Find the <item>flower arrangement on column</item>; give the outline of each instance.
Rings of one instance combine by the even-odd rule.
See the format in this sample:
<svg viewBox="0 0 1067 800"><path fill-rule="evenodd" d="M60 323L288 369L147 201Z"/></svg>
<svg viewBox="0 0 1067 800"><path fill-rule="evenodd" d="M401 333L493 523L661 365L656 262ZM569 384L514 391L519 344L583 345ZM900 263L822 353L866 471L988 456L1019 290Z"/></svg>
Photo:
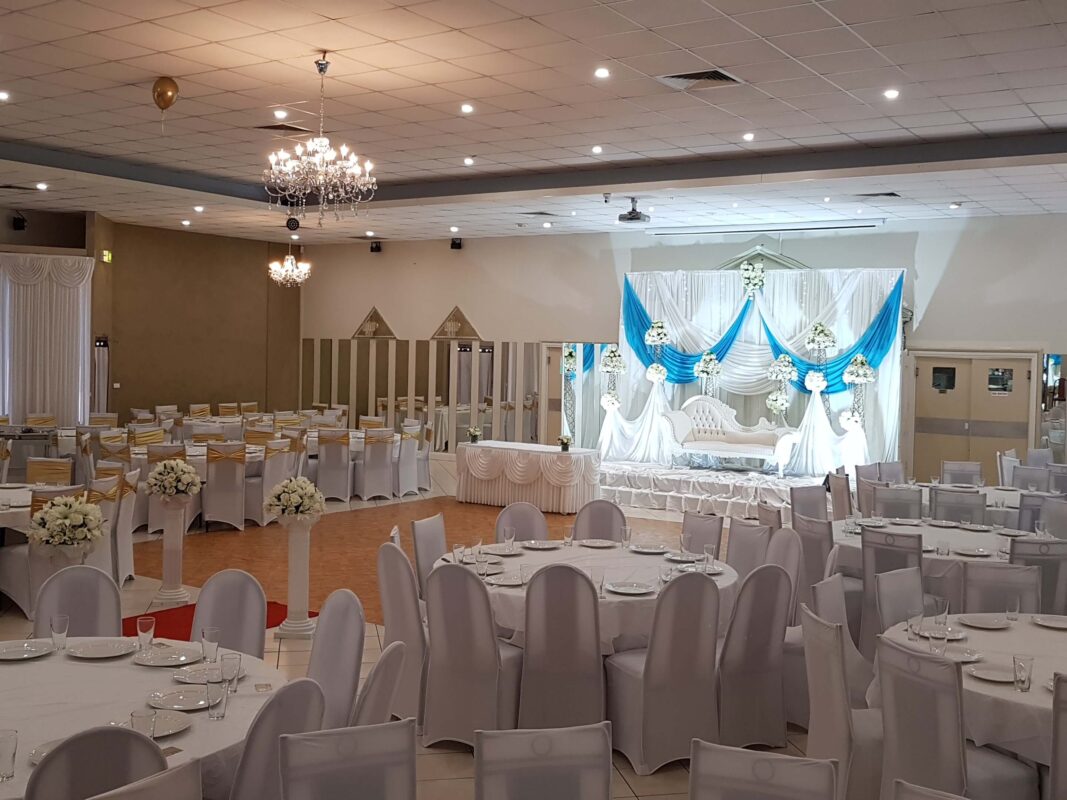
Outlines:
<svg viewBox="0 0 1067 800"><path fill-rule="evenodd" d="M652 347L654 355L654 362L646 371L646 379L655 384L665 382L667 375L667 370L661 363L663 347L670 343L670 335L663 321L653 321L645 334L644 340L646 345Z"/></svg>
<svg viewBox="0 0 1067 800"><path fill-rule="evenodd" d="M777 415L780 422L784 422L783 415L788 410L790 402L788 391L788 383L798 378L798 371L792 359L788 355L783 353L768 367L767 378L778 383L778 388L771 392L765 401L768 409Z"/></svg>
<svg viewBox="0 0 1067 800"><path fill-rule="evenodd" d="M807 349L814 355L813 359L819 371L825 373L828 351L836 349L837 345L836 335L824 324L820 322L815 322L809 332L805 342ZM829 418L830 413L829 398L825 393L822 397L824 407Z"/></svg>
<svg viewBox="0 0 1067 800"><path fill-rule="evenodd" d="M742 287L744 294L748 297L753 297L756 291L762 289L765 283L765 269L762 261L758 261L754 264L746 260L741 263L739 267L742 279Z"/></svg>
<svg viewBox="0 0 1067 800"><path fill-rule="evenodd" d="M722 364L711 350L707 350L694 367L694 375L700 379L701 391L704 396L718 397L718 382L723 372L724 368Z"/></svg>
<svg viewBox="0 0 1067 800"><path fill-rule="evenodd" d="M574 382L578 368L578 361L576 345L566 344L563 348L560 368L564 379L563 391L564 411L568 431L572 433L575 431L575 410L576 404Z"/></svg>
<svg viewBox="0 0 1067 800"><path fill-rule="evenodd" d="M852 396L851 415L862 427L864 419L864 409L865 385L874 382L876 373L864 355L858 354L853 357L843 373L843 382L852 387Z"/></svg>
<svg viewBox="0 0 1067 800"><path fill-rule="evenodd" d="M100 506L87 502L84 496L60 496L52 499L33 515L27 537L31 545L47 552L55 570L72 564L83 563L86 557L95 547L96 543L103 535L103 519Z"/></svg>
<svg viewBox="0 0 1067 800"><path fill-rule="evenodd" d="M607 376L607 390L601 397L601 406L606 410L617 409L621 405L617 392L618 375L625 371L625 363L617 344L608 344L601 354L600 371Z"/></svg>
<svg viewBox="0 0 1067 800"><path fill-rule="evenodd" d="M264 503L264 511L271 516L275 516L282 527L286 529L289 538L288 569L288 603L287 616L276 633L277 638L311 638L315 629L315 621L309 618L308 608L309 586L309 549L311 529L325 511L325 500L323 495L311 481L303 477L287 478L273 488Z"/></svg>
<svg viewBox="0 0 1067 800"><path fill-rule="evenodd" d="M163 556L163 580L156 599L165 602L181 603L188 602L189 594L182 586L182 571L183 545L186 526L185 521L185 510L194 495L201 493L202 481L196 469L182 459L168 459L158 463L148 476L146 483L148 493L159 497L164 513Z"/></svg>

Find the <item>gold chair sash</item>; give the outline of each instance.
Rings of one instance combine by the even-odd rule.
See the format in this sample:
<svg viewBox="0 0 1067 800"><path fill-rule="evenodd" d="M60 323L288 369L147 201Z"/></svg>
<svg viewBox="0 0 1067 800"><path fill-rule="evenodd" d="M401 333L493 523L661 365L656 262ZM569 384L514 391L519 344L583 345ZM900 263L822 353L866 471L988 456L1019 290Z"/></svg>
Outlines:
<svg viewBox="0 0 1067 800"><path fill-rule="evenodd" d="M184 427L184 416L178 416L173 418L173 427Z"/></svg>
<svg viewBox="0 0 1067 800"><path fill-rule="evenodd" d="M347 446L350 441L347 431L335 434L331 433L330 434L324 433L320 428L318 439L320 447L325 444L338 444Z"/></svg>
<svg viewBox="0 0 1067 800"><path fill-rule="evenodd" d="M194 434L192 438L193 442L198 444L214 442L221 442L225 441L224 435L220 433L200 433L198 434Z"/></svg>
<svg viewBox="0 0 1067 800"><path fill-rule="evenodd" d="M208 445L207 452L207 463L216 463L226 461L243 464L246 462L246 451L243 447L228 453Z"/></svg>
<svg viewBox="0 0 1067 800"><path fill-rule="evenodd" d="M193 418L207 418L211 416L210 406L205 404L204 406L195 408L191 407L190 408L189 416Z"/></svg>
<svg viewBox="0 0 1067 800"><path fill-rule="evenodd" d="M87 496L87 502L98 505L103 501L117 501L119 497L121 480L120 478L120 482L110 490L105 492L101 492L95 489L90 489Z"/></svg>
<svg viewBox="0 0 1067 800"><path fill-rule="evenodd" d="M126 434L120 433L109 433L107 434L101 433L99 439L102 445L123 445L127 443L127 438Z"/></svg>
<svg viewBox="0 0 1067 800"><path fill-rule="evenodd" d="M53 497L45 495L40 495L36 493L32 493L31 498L30 513L31 517L44 508L44 507Z"/></svg>
<svg viewBox="0 0 1067 800"><path fill-rule="evenodd" d="M154 448L148 447L146 459L148 464L156 464L165 460L175 460L186 461L186 453L184 448L174 452L154 450Z"/></svg>
<svg viewBox="0 0 1067 800"><path fill-rule="evenodd" d="M95 470L96 479L103 479L113 477L121 477L124 475L124 471L122 467L114 466L116 467L106 466L97 466Z"/></svg>
<svg viewBox="0 0 1067 800"><path fill-rule="evenodd" d="M385 423L375 420L360 420L359 425L359 430L380 429L385 427Z"/></svg>
<svg viewBox="0 0 1067 800"><path fill-rule="evenodd" d="M428 426L424 427L424 432L423 436L424 440L429 443L432 442L433 436L433 428Z"/></svg>
<svg viewBox="0 0 1067 800"><path fill-rule="evenodd" d="M420 438L418 433L401 432L400 436L402 440L416 440L416 441Z"/></svg>
<svg viewBox="0 0 1067 800"><path fill-rule="evenodd" d="M280 446L274 446L269 444L265 446L264 457L265 461L284 453L288 452L290 448L288 444Z"/></svg>
<svg viewBox="0 0 1067 800"><path fill-rule="evenodd" d="M282 434L288 439L290 444L289 448L290 452L301 453L305 452L306 448L304 437L298 437L287 434Z"/></svg>
<svg viewBox="0 0 1067 800"><path fill-rule="evenodd" d="M33 427L55 427L57 423L55 415L27 415L25 425Z"/></svg>
<svg viewBox="0 0 1067 800"><path fill-rule="evenodd" d="M89 426L94 427L108 426L117 424L117 414L91 414L89 418Z"/></svg>
<svg viewBox="0 0 1067 800"><path fill-rule="evenodd" d="M131 454L129 445L119 443L117 447L108 443L102 443L102 455L105 460L117 459L124 462L129 463L131 459Z"/></svg>
<svg viewBox="0 0 1067 800"><path fill-rule="evenodd" d="M220 416L239 416L239 407L237 403L220 403L218 406Z"/></svg>
<svg viewBox="0 0 1067 800"><path fill-rule="evenodd" d="M136 492L136 485L132 484L126 482L124 477L120 482L119 486L120 492L119 496L120 500L128 495Z"/></svg>
<svg viewBox="0 0 1067 800"><path fill-rule="evenodd" d="M89 435L82 435L80 443L80 451L82 455L87 457L91 455L90 439Z"/></svg>
<svg viewBox="0 0 1067 800"><path fill-rule="evenodd" d="M0 461L5 461L11 458L11 451L10 446L7 440L0 439Z"/></svg>
<svg viewBox="0 0 1067 800"><path fill-rule="evenodd" d="M258 413L258 402L244 402L240 403L240 413Z"/></svg>
<svg viewBox="0 0 1067 800"><path fill-rule="evenodd" d="M162 428L158 429L145 431L135 431L130 434L130 443L134 445L160 444L164 443L165 433Z"/></svg>
<svg viewBox="0 0 1067 800"><path fill-rule="evenodd" d="M0 416L0 425L6 426L10 426L10 418L8 415Z"/></svg>
<svg viewBox="0 0 1067 800"><path fill-rule="evenodd" d="M274 432L254 430L246 430L244 433L244 442L251 444L265 446L270 441L274 440Z"/></svg>
<svg viewBox="0 0 1067 800"><path fill-rule="evenodd" d="M26 469L26 481L31 484L41 483L61 486L71 484L73 463L66 459L49 459L40 461L36 460L28 461Z"/></svg>

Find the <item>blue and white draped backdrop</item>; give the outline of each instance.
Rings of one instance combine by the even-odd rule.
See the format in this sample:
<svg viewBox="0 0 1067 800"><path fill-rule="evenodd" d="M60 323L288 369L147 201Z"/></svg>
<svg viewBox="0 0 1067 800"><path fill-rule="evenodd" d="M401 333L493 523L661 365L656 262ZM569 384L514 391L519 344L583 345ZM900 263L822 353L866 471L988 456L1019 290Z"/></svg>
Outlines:
<svg viewBox="0 0 1067 800"><path fill-rule="evenodd" d="M630 273L624 280L620 327L620 348L629 367L619 380L620 412L609 415L601 441L609 459L669 462L669 455L657 441L661 400L649 403L652 385L644 379L645 368L653 362L653 352L644 343L644 333L653 319L665 321L673 343L663 349L662 362L669 372L664 394L669 407L676 407L699 391L693 368L703 352L712 350L724 367L720 397L738 411L738 421L752 425L761 416L770 417L763 400L776 386L765 376L768 365L783 352L795 361L799 372L787 421L796 426L806 406L805 374L816 366L803 343L813 323L822 322L835 332L840 348L828 360L825 370L835 426L837 413L850 406L850 396L841 376L853 355L863 354L878 371L878 381L865 394L867 436L872 459L896 459L900 424L900 324L904 282L903 270L869 269L827 270L766 270L764 287L751 298L744 297L739 270Z"/></svg>

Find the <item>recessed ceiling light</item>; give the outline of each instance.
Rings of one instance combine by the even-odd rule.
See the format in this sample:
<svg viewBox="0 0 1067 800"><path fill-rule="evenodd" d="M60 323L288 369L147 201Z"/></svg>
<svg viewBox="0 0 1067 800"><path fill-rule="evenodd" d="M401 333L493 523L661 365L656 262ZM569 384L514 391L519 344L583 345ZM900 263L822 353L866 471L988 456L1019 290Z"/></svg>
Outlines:
<svg viewBox="0 0 1067 800"><path fill-rule="evenodd" d="M602 146L598 145L594 145L591 150L593 154L600 154L604 151L603 150Z"/></svg>
<svg viewBox="0 0 1067 800"><path fill-rule="evenodd" d="M595 78L604 79L609 78L611 74L609 69L605 67L599 67L595 69L594 74Z"/></svg>
<svg viewBox="0 0 1067 800"><path fill-rule="evenodd" d="M648 212L651 213L655 211L655 207L653 206L649 206L647 209Z"/></svg>
<svg viewBox="0 0 1067 800"><path fill-rule="evenodd" d="M475 162L475 158L469 156L464 158L464 164L467 166L473 166Z"/></svg>
<svg viewBox="0 0 1067 800"><path fill-rule="evenodd" d="M41 191L44 191L48 189L48 184L43 182L40 182L36 184L36 188Z"/></svg>
<svg viewBox="0 0 1067 800"><path fill-rule="evenodd" d="M468 114L473 113L474 109L473 105L469 103L465 103L461 105L460 109L463 114Z"/></svg>
<svg viewBox="0 0 1067 800"><path fill-rule="evenodd" d="M456 226L451 226L450 228L450 232L453 233L458 233L460 229Z"/></svg>
<svg viewBox="0 0 1067 800"><path fill-rule="evenodd" d="M899 89L892 88L886 89L883 93L883 95L886 99L893 100L897 99L900 94Z"/></svg>
<svg viewBox="0 0 1067 800"><path fill-rule="evenodd" d="M7 102L10 98L10 94L6 91L0 91L0 102Z"/></svg>
<svg viewBox="0 0 1067 800"><path fill-rule="evenodd" d="M198 205L193 207L193 210L197 213L202 213L204 210L204 206L200 205Z"/></svg>
<svg viewBox="0 0 1067 800"><path fill-rule="evenodd" d="M861 214L863 213L863 209L861 208L857 208L855 213L857 214Z"/></svg>
<svg viewBox="0 0 1067 800"><path fill-rule="evenodd" d="M300 239L300 235L295 233L291 234L290 238L295 241Z"/></svg>
<svg viewBox="0 0 1067 800"><path fill-rule="evenodd" d="M746 132L742 137L744 141L750 142L754 140L755 134L751 132Z"/></svg>
<svg viewBox="0 0 1067 800"><path fill-rule="evenodd" d="M731 204L733 208L737 208L739 203L735 202Z"/></svg>
<svg viewBox="0 0 1067 800"><path fill-rule="evenodd" d="M547 221L542 223L542 227L547 229L552 227L552 223Z"/></svg>
<svg viewBox="0 0 1067 800"><path fill-rule="evenodd" d="M823 202L825 203L829 203L831 199L829 196L823 198Z"/></svg>
<svg viewBox="0 0 1067 800"><path fill-rule="evenodd" d="M187 227L191 225L191 221L189 220L182 220L181 223L182 226L186 226Z"/></svg>
<svg viewBox="0 0 1067 800"><path fill-rule="evenodd" d="M374 237L375 233L375 232L371 230L368 230L364 232L367 237Z"/></svg>
<svg viewBox="0 0 1067 800"><path fill-rule="evenodd" d="M276 108L273 112L273 116L278 120L283 120L287 118L288 112L284 109L280 108Z"/></svg>
<svg viewBox="0 0 1067 800"><path fill-rule="evenodd" d="M572 210L570 213L571 216L576 216L576 214L577 212Z"/></svg>
<svg viewBox="0 0 1067 800"><path fill-rule="evenodd" d="M949 208L953 210L957 210L957 209L961 208L962 204L961 202L953 202L949 204Z"/></svg>

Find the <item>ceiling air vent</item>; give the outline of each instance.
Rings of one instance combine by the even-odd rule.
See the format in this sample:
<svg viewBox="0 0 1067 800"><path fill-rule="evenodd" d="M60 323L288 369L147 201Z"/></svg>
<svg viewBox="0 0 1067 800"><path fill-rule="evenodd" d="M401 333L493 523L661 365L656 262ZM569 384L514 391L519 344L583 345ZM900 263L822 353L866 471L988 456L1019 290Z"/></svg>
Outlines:
<svg viewBox="0 0 1067 800"><path fill-rule="evenodd" d="M11 184L0 184L0 191L9 191L32 192L38 191L34 186L22 186Z"/></svg>
<svg viewBox="0 0 1067 800"><path fill-rule="evenodd" d="M256 126L256 129L287 133L303 134L312 133L310 129L288 123L277 123L269 125Z"/></svg>
<svg viewBox="0 0 1067 800"><path fill-rule="evenodd" d="M723 71L716 69L658 77L657 80L672 88L683 91L690 90L700 90L741 83L739 79Z"/></svg>
<svg viewBox="0 0 1067 800"><path fill-rule="evenodd" d="M853 196L862 199L896 198L902 197L897 192L881 192L879 193L862 193Z"/></svg>
<svg viewBox="0 0 1067 800"><path fill-rule="evenodd" d="M525 212L519 212L521 216L540 217L559 217L560 215L555 213L543 211L529 211Z"/></svg>

